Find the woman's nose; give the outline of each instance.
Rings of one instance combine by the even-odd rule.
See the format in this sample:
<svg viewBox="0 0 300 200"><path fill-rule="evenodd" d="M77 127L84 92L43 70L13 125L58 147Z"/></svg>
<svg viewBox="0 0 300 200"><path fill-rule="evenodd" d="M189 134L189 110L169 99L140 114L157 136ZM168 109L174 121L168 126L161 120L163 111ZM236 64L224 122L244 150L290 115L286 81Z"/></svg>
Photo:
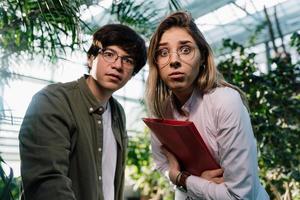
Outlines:
<svg viewBox="0 0 300 200"><path fill-rule="evenodd" d="M174 62L179 60L179 56L178 56L177 52L170 52L169 54L169 58L170 62Z"/></svg>
<svg viewBox="0 0 300 200"><path fill-rule="evenodd" d="M173 62L171 60L170 65L170 67L175 68L175 69L181 67L181 63L180 62L176 60L177 61Z"/></svg>

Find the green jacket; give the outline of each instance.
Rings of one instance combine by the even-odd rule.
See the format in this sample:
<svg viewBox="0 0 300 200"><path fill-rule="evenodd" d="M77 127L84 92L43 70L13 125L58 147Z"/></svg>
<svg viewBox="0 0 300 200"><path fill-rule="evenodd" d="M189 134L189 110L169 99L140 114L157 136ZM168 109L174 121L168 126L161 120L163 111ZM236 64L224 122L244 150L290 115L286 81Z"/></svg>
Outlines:
<svg viewBox="0 0 300 200"><path fill-rule="evenodd" d="M82 77L77 81L49 85L34 96L29 106L22 124L19 135L21 164L21 171L24 193L22 197L26 200L103 200L102 183L102 162L103 126L102 128L102 117L98 110L100 106L96 99L91 92L86 83L86 77ZM114 98L110 98L109 102L111 107L112 119L112 129L117 142L117 162L115 176L115 199L119 200L123 199L124 174L127 143L127 136L125 124L125 115L122 107Z"/></svg>

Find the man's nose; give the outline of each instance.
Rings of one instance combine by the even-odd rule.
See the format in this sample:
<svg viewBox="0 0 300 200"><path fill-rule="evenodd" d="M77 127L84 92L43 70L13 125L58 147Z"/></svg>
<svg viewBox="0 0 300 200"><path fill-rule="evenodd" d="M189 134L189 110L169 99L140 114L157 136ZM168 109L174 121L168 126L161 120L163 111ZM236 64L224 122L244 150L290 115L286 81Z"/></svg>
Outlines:
<svg viewBox="0 0 300 200"><path fill-rule="evenodd" d="M117 57L115 61L115 62L112 63L112 65L114 68L121 69L123 64L122 59L122 57Z"/></svg>

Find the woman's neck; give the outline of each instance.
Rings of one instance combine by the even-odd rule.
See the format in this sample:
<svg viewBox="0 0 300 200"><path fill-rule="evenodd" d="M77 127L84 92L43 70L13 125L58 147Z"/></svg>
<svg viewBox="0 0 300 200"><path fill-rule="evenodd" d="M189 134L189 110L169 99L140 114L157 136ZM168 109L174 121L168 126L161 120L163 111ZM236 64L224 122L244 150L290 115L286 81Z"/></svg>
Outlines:
<svg viewBox="0 0 300 200"><path fill-rule="evenodd" d="M175 97L176 101L176 105L177 103L179 107L181 107L185 104L192 94L193 92L193 88L192 88L188 90L183 92L184 91L177 92L173 92L173 93L176 98Z"/></svg>
<svg viewBox="0 0 300 200"><path fill-rule="evenodd" d="M185 92L176 93L172 92L174 93L174 103L177 110L181 115L185 115L185 113L183 112L181 108L188 100L191 96L193 92L193 90L189 90L191 91Z"/></svg>

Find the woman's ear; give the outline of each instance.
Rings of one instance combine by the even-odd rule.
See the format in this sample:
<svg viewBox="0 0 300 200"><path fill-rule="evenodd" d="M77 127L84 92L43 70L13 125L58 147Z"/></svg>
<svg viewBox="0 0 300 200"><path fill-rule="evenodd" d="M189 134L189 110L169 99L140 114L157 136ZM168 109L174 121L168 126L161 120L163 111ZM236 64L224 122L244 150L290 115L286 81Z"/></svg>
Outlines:
<svg viewBox="0 0 300 200"><path fill-rule="evenodd" d="M205 58L203 58L203 57L200 53L200 66L201 66L205 64Z"/></svg>

